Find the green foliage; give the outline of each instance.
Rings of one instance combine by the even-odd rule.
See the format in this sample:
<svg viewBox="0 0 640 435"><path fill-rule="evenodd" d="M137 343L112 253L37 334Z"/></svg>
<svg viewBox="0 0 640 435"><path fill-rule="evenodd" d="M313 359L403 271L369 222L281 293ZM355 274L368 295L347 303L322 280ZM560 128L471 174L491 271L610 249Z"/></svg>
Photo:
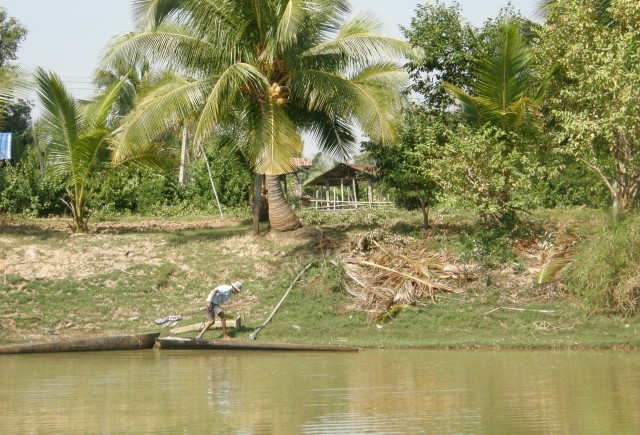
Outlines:
<svg viewBox="0 0 640 435"><path fill-rule="evenodd" d="M25 38L28 32L26 27L23 26L19 21L12 17L9 17L5 8L0 7L0 68L2 68L10 61L15 60L17 51L20 45Z"/></svg>
<svg viewBox="0 0 640 435"><path fill-rule="evenodd" d="M252 183L252 177L246 165L234 158L211 150L207 155L213 178L220 201L224 205L230 207L244 206L248 204ZM207 203L214 202L213 194L208 172L204 161L200 157L193 165L190 179L184 193L185 198L193 199L197 203Z"/></svg>
<svg viewBox="0 0 640 435"><path fill-rule="evenodd" d="M522 135L505 131L498 127L488 125L479 129L461 126L449 132L449 137L441 152L438 181L443 187L451 202L478 211L483 219L507 224L514 219L516 211L529 205L525 202L526 198L513 193L530 189L530 180L538 171L534 150Z"/></svg>
<svg viewBox="0 0 640 435"><path fill-rule="evenodd" d="M112 89L113 94L109 95L82 110L79 103L73 98L60 79L55 73L49 73L40 68L35 73L40 100L43 106L43 129L47 136L47 159L51 170L57 175L66 177L67 181L66 189L68 197L65 202L73 218L73 232L85 232L87 228L88 215L86 207L90 200L92 193L90 182L109 169L109 152L107 148L109 131L105 127L105 122L118 87Z"/></svg>
<svg viewBox="0 0 640 435"><path fill-rule="evenodd" d="M410 28L403 28L404 35L411 44L424 50L424 56L417 59L410 59L407 68L412 79L411 90L424 98L424 104L428 110L443 113L453 104L453 100L443 87L443 82L449 82L463 89L468 89L473 82L474 76L472 66L478 46L477 30L462 19L459 3L448 7L442 1L436 0L435 4L426 3L417 6Z"/></svg>
<svg viewBox="0 0 640 435"><path fill-rule="evenodd" d="M610 201L610 195L605 185L601 183L596 174L571 156L559 154L543 154L538 157L537 167L545 168L544 172L532 180L531 189L517 191L517 193L529 207L538 208L551 208L585 206L591 208L607 208Z"/></svg>
<svg viewBox="0 0 640 435"><path fill-rule="evenodd" d="M463 250L461 257L463 261L468 262L472 261L482 263L485 267L494 268L506 263L514 261L515 257L515 253L510 245L512 238L511 233L504 228L485 228L481 226L476 226L472 232L460 236L460 240Z"/></svg>
<svg viewBox="0 0 640 435"><path fill-rule="evenodd" d="M554 78L546 109L550 112L550 123L556 133L556 145L560 151L575 157L596 174L609 190L613 201L614 212L623 212L637 205L637 193L640 186L640 161L637 157L640 145L640 132L637 127L640 121L640 5L636 0L558 0L547 4L545 26L537 54L537 64L553 70Z"/></svg>
<svg viewBox="0 0 640 435"><path fill-rule="evenodd" d="M101 180L96 187L91 206L100 216L104 216L135 213L145 215L160 215L164 216L189 214L195 212L207 213L218 212L213 194L208 172L204 162L201 158L192 162L189 168L189 177L184 187L180 186L175 174L160 171L149 168L131 167L120 168ZM244 164L230 157L218 153L213 156L207 156L219 199L223 207L230 208L244 207L248 204L251 184L251 177Z"/></svg>
<svg viewBox="0 0 640 435"><path fill-rule="evenodd" d="M66 183L64 177L57 174L50 170L45 170L43 174L37 164L35 155L31 154L14 166L7 165L0 167L0 211L13 214L22 214L34 217L45 217L62 214L66 208L60 199L64 194Z"/></svg>
<svg viewBox="0 0 640 435"><path fill-rule="evenodd" d="M386 187L390 189L396 204L410 210L419 208L423 211L424 219L424 226L428 227L427 214L427 209L434 205L438 187L435 180L437 170L434 166L434 158L442 144L442 135L444 128L441 123L432 117L417 110L408 111L404 113L397 143L390 145L368 142L362 143L363 149L375 160L377 173Z"/></svg>
<svg viewBox="0 0 640 435"><path fill-rule="evenodd" d="M566 269L565 278L566 290L584 299L596 312L623 316L628 317L640 313L640 215L634 213L628 215L626 219L606 225L597 237L580 245L574 263Z"/></svg>

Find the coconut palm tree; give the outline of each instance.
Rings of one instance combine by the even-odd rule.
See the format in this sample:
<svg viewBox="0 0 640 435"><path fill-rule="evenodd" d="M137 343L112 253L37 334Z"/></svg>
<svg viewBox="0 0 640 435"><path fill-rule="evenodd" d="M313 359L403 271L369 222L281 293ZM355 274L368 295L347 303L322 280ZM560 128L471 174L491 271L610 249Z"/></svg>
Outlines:
<svg viewBox="0 0 640 435"><path fill-rule="evenodd" d="M86 208L96 185L95 180L101 175L112 169L109 145L111 132L106 126L114 102L125 81L116 82L102 94L97 96L90 102L82 104L76 101L65 87L58 75L38 68L35 74L37 89L42 106L41 129L47 143L47 163L57 172L68 178L67 188L68 200L64 202L71 212L73 220L72 231L78 233L87 232L89 215ZM123 160L121 164L129 163L135 160L149 164L162 165L162 154L155 150L149 149L149 154L132 153L127 160Z"/></svg>
<svg viewBox="0 0 640 435"><path fill-rule="evenodd" d="M530 50L520 34L520 24L515 20L509 19L500 23L495 48L490 55L478 60L475 67L477 79L470 93L446 82L445 87L460 105L466 121L479 126L488 123L510 131L519 132L522 128L533 127L537 120L532 116L539 105L544 91L544 86L534 87L533 77L530 73Z"/></svg>
<svg viewBox="0 0 640 435"><path fill-rule="evenodd" d="M140 149L186 119L196 119L195 143L222 129L231 139L230 145L242 151L257 173L266 175L269 192L270 221L273 229L283 231L297 228L300 223L283 196L278 174L289 173L291 158L300 156L303 144L301 135L306 131L316 140L321 151L337 158L344 158L354 149L358 127L373 139L382 141L394 137L393 123L400 106L399 90L404 86L406 75L396 62L408 53L408 46L405 42L381 36L379 22L369 15L359 15L349 20L351 6L347 0L134 0L133 7L137 30L113 41L103 61L105 67L124 58L143 58L180 73L180 79L163 85L163 91L148 94L122 125L116 152L117 158L126 158L131 149Z"/></svg>

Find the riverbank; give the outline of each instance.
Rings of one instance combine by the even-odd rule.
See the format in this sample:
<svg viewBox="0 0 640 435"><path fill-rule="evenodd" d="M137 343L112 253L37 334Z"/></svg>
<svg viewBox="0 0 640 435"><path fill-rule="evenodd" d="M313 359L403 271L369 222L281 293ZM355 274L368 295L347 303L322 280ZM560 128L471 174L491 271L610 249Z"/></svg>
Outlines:
<svg viewBox="0 0 640 435"><path fill-rule="evenodd" d="M534 283L552 249L570 249L590 238L606 219L605 213L577 210L548 212L532 215L531 233L506 244L501 237L487 237L460 216L444 212L435 213L431 230L420 229L420 216L409 213L363 211L347 216L304 214L305 228L282 234L265 231L253 237L249 221L219 221L217 217L205 216L179 220L128 218L93 223L89 235L71 236L63 219L31 220L3 218L0 240L0 257L4 271L0 288L0 344L56 340L78 337L157 331L166 337L172 327L204 321L203 300L212 286L234 280L244 281L244 291L225 304L229 317L241 316L243 328L229 331L236 340L246 340L267 319L301 269L313 262L271 321L258 335L257 341L342 345L365 347L478 348L635 348L640 345L640 322L637 317L625 318L597 315L558 280L543 285ZM155 320L177 314L182 320L156 325ZM220 338L221 330L211 330L204 337Z"/></svg>

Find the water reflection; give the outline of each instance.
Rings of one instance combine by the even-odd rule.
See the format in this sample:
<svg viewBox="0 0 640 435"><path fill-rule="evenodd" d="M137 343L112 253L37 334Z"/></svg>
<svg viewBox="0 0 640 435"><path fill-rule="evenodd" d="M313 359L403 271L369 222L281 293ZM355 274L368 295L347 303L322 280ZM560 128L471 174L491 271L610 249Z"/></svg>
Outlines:
<svg viewBox="0 0 640 435"><path fill-rule="evenodd" d="M637 352L501 352L368 350L359 354L217 351L149 351L0 356L0 426L4 433L243 433L444 433L635 433L640 425L640 360Z"/></svg>

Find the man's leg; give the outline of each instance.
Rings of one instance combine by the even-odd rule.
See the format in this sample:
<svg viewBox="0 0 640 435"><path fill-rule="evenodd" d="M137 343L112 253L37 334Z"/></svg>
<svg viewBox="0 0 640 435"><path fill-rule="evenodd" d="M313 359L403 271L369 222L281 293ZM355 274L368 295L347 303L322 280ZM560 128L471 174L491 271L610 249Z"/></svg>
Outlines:
<svg viewBox="0 0 640 435"><path fill-rule="evenodd" d="M215 323L215 317L211 319L210 320L205 326L203 329L195 338L202 338L202 337L207 330Z"/></svg>
<svg viewBox="0 0 640 435"><path fill-rule="evenodd" d="M221 322L223 334L223 339L226 340L230 340L231 338L227 333L226 317L223 311L219 315Z"/></svg>

